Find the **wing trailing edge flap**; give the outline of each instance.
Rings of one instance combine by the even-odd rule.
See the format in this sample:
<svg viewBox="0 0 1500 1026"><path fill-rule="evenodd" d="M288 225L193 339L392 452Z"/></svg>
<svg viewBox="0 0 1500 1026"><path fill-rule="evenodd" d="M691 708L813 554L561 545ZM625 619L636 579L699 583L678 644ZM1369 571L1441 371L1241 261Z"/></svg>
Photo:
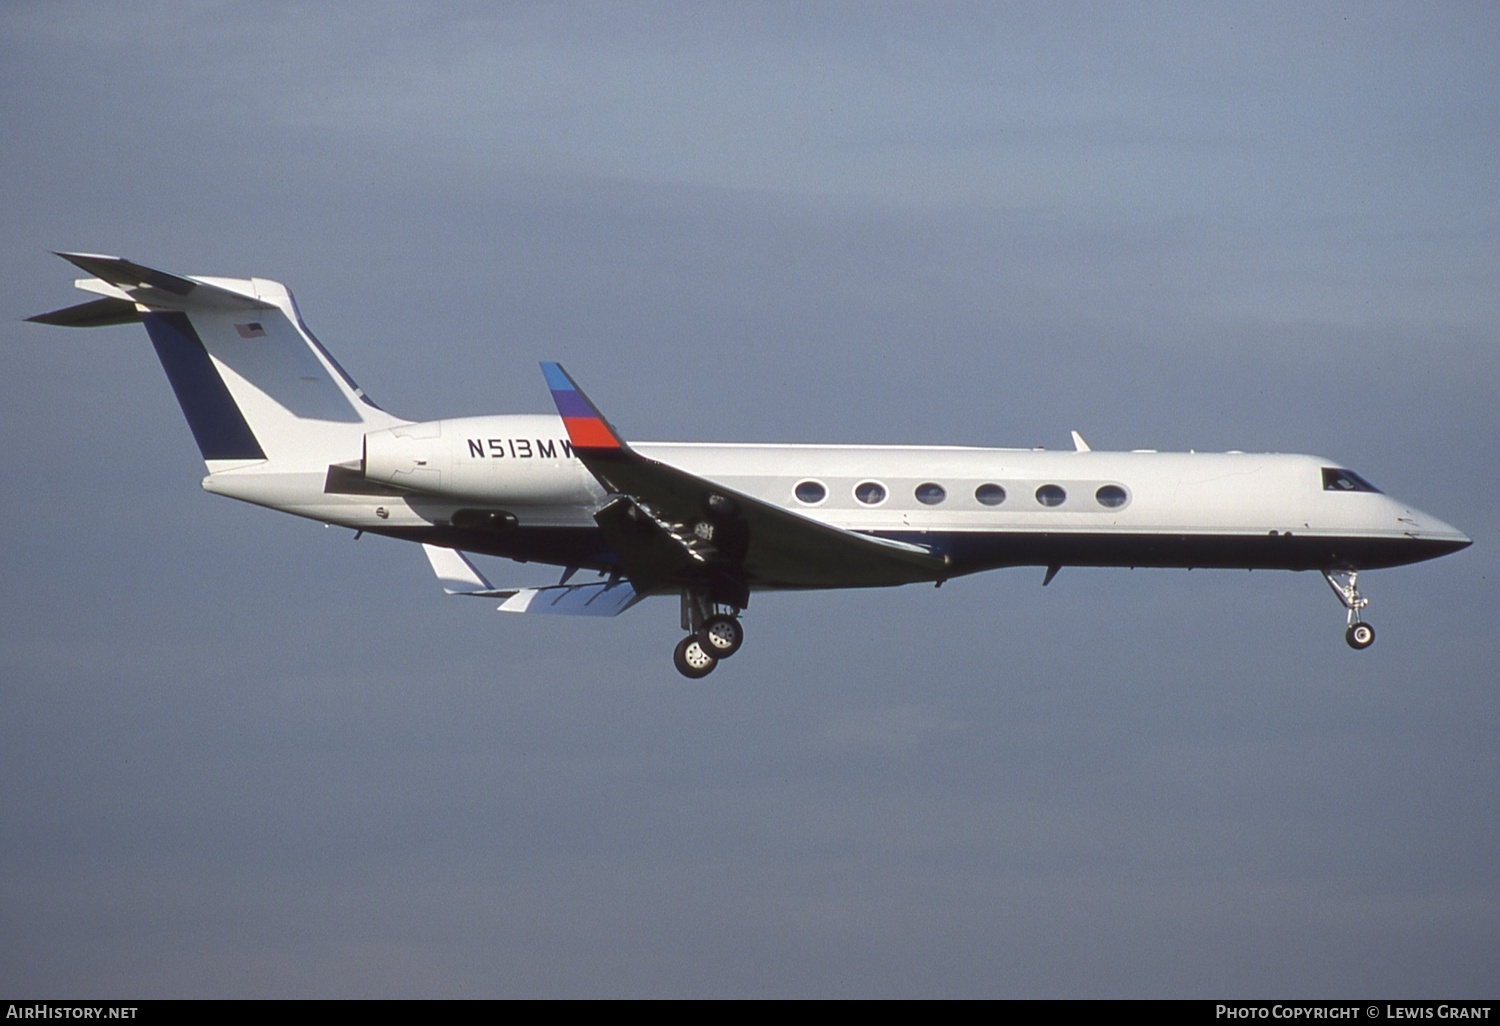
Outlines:
<svg viewBox="0 0 1500 1026"><path fill-rule="evenodd" d="M632 530L628 509L615 500L595 515L628 575L644 590L694 571L693 562L709 573L716 566L744 573L747 586L796 588L882 586L946 579L948 560L924 547L843 530L644 456L632 450L559 364L543 363L543 372L577 456L605 488L634 506L657 530Z"/></svg>
<svg viewBox="0 0 1500 1026"><path fill-rule="evenodd" d="M627 580L615 580L585 584L511 588L494 588L461 551L425 544L422 548L446 594L503 599L497 610L502 612L580 616L615 616L634 605L641 597Z"/></svg>

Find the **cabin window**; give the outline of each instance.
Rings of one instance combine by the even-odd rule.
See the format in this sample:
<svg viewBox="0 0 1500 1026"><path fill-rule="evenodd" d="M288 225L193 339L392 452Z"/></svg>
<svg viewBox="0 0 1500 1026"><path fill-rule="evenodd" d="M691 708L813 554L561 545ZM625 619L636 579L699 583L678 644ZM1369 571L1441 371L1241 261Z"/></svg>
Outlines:
<svg viewBox="0 0 1500 1026"><path fill-rule="evenodd" d="M854 493L857 500L865 505L877 505L885 501L887 494L886 488L877 482L871 481L865 481L856 486Z"/></svg>
<svg viewBox="0 0 1500 1026"><path fill-rule="evenodd" d="M978 502L987 506L998 506L1006 501L1006 493L1004 488L997 484L987 483L977 487L975 491L975 497Z"/></svg>
<svg viewBox="0 0 1500 1026"><path fill-rule="evenodd" d="M942 503L946 497L946 491L940 484L930 482L917 485L914 494L918 501L925 505L936 505Z"/></svg>
<svg viewBox="0 0 1500 1026"><path fill-rule="evenodd" d="M1347 491L1380 493L1380 490L1351 470L1336 468L1322 468L1323 488L1327 491Z"/></svg>
<svg viewBox="0 0 1500 1026"><path fill-rule="evenodd" d="M1035 494L1037 501L1042 505L1050 508L1061 506L1066 500L1066 493L1063 488L1054 484L1046 484L1038 488Z"/></svg>
<svg viewBox="0 0 1500 1026"><path fill-rule="evenodd" d="M1128 498L1124 489L1116 485L1106 485L1099 488L1096 493L1096 499L1101 506L1113 509L1123 506Z"/></svg>
<svg viewBox="0 0 1500 1026"><path fill-rule="evenodd" d="M799 501L808 505L815 505L822 502L826 497L827 491L824 485L816 481L806 480L797 484L794 489L794 494Z"/></svg>

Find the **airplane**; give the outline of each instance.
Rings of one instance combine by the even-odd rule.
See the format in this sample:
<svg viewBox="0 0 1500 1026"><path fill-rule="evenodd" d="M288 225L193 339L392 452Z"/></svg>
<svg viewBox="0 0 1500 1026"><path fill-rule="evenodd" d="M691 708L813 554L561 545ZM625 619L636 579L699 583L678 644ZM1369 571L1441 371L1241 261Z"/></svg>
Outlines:
<svg viewBox="0 0 1500 1026"><path fill-rule="evenodd" d="M1347 644L1358 651L1374 643L1358 573L1442 557L1472 544L1464 533L1392 497L1336 461L1305 455L1092 450L1076 431L1072 450L930 446L653 443L627 441L559 363L540 364L556 415L496 415L413 422L389 414L370 400L307 328L287 287L271 280L176 275L105 255L57 253L89 275L74 284L97 299L28 318L44 324L85 328L143 322L204 459L206 491L330 524L420 543L445 592L497 600L503 613L616 616L650 595L678 596L683 633L673 663L686 678L701 679L738 651L745 637L740 618L754 592L934 584L985 570L1023 566L1045 567L1044 586L1065 566L1276 569L1320 572L1345 610ZM496 588L464 553L476 553L563 568L555 585ZM573 584L580 570L598 579Z"/></svg>

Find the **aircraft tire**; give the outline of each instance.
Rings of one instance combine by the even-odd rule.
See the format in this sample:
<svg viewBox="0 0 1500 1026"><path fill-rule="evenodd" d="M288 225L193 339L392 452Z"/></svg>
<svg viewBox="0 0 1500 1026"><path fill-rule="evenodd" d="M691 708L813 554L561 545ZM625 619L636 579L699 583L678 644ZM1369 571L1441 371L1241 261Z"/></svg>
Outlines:
<svg viewBox="0 0 1500 1026"><path fill-rule="evenodd" d="M736 617L719 615L711 617L704 622L696 637L702 649L717 659L727 659L736 653L742 645L744 638L743 628Z"/></svg>
<svg viewBox="0 0 1500 1026"><path fill-rule="evenodd" d="M703 647L697 636L690 636L681 640L676 646L673 656L674 664L679 673L690 679L700 679L711 673L718 663L718 659Z"/></svg>
<svg viewBox="0 0 1500 1026"><path fill-rule="evenodd" d="M1346 632L1346 643L1355 650L1363 650L1373 644L1375 633L1371 625L1362 622L1351 625Z"/></svg>

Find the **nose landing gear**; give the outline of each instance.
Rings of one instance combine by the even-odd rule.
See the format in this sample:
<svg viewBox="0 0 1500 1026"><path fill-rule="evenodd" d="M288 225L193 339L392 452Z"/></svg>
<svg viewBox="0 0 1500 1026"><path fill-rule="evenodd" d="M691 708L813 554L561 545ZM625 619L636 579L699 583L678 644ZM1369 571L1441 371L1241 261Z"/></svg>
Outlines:
<svg viewBox="0 0 1500 1026"><path fill-rule="evenodd" d="M1363 650L1373 644L1375 637L1374 627L1362 621L1361 611L1368 605L1368 599L1361 596L1357 588L1357 571L1343 571L1325 570L1322 575L1347 611L1345 641L1354 650Z"/></svg>
<svg viewBox="0 0 1500 1026"><path fill-rule="evenodd" d="M1350 647L1359 650L1369 647L1374 642L1374 628L1368 624L1361 622L1350 625L1346 631L1346 641Z"/></svg>

